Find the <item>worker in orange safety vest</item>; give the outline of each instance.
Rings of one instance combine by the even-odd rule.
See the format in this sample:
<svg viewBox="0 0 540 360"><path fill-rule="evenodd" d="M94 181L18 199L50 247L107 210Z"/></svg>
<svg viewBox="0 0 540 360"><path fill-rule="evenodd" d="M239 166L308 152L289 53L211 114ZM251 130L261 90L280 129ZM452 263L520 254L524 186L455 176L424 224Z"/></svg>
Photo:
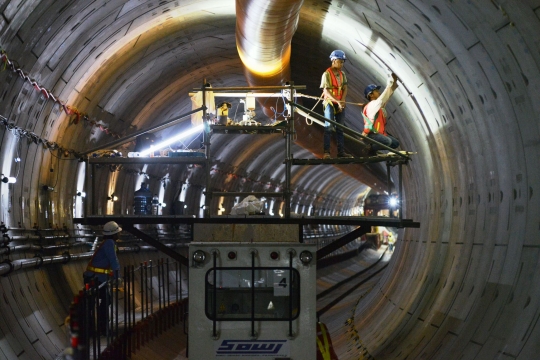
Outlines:
<svg viewBox="0 0 540 360"><path fill-rule="evenodd" d="M342 70L344 64L346 60L346 54L341 50L334 50L330 56L332 64L322 75L320 88L323 88L323 99L324 115L327 119L332 120L343 126L345 119L344 112L346 106L347 86L347 78L345 74ZM331 159L330 147L333 125L329 122L325 122L325 126L323 142L323 159ZM342 128L336 127L336 138L337 142L338 158L350 158L353 156L344 151L344 136Z"/></svg>
<svg viewBox="0 0 540 360"><path fill-rule="evenodd" d="M318 347L317 356L317 360L339 360L333 348L329 332L325 324L318 321L316 326L317 332L317 349Z"/></svg>
<svg viewBox="0 0 540 360"><path fill-rule="evenodd" d="M364 91L364 95L369 102L365 106L362 113L364 120L364 127L363 134L371 139L376 141L393 149L398 148L400 144L398 139L387 133L386 129L387 117L386 106L394 92L398 86L398 76L393 72L388 79L386 89L381 93L380 91L381 87L375 84L371 84L366 87ZM366 155L377 155L376 151L385 149L377 144L370 144L366 149Z"/></svg>

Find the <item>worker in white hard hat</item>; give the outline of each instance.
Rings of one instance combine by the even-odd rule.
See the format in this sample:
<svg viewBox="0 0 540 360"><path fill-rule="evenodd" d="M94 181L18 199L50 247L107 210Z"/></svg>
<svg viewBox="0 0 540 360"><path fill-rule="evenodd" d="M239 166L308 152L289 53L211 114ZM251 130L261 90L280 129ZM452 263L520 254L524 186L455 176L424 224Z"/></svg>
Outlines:
<svg viewBox="0 0 540 360"><path fill-rule="evenodd" d="M330 54L331 66L323 73L320 86L323 90L323 94L324 100L323 104L325 117L338 123L344 126L344 111L346 106L347 86L347 78L345 74L342 70L344 64L346 60L346 54L341 50L335 50ZM330 148L333 124L325 121L325 126L323 144L323 159L331 159ZM337 153L338 158L349 158L353 157L344 150L344 136L342 128L336 127Z"/></svg>
<svg viewBox="0 0 540 360"><path fill-rule="evenodd" d="M97 248L87 266L86 270L83 275L84 283L99 288L98 293L99 304L97 308L98 330L100 334L105 335L108 323L107 310L108 306L107 301L107 291L108 287L105 285L100 287L100 285L110 280L119 279L120 264L116 252L116 242L122 229L116 222L110 221L103 226L103 240Z"/></svg>

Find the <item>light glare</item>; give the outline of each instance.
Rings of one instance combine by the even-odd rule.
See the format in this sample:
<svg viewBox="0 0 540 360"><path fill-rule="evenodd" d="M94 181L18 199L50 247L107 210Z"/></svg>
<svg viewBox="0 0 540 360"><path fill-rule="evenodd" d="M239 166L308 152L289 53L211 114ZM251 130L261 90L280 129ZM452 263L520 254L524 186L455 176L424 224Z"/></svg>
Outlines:
<svg viewBox="0 0 540 360"><path fill-rule="evenodd" d="M184 138L202 131L205 124L201 124L199 125L179 134L171 138L160 143L154 145L150 148L141 152L140 153L141 156L146 156L150 154L150 152L159 150L172 144Z"/></svg>

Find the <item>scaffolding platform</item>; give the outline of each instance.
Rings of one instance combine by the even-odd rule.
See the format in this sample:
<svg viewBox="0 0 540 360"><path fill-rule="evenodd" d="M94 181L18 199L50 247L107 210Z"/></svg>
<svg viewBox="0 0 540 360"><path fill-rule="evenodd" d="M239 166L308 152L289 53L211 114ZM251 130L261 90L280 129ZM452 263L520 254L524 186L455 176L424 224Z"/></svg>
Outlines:
<svg viewBox="0 0 540 360"><path fill-rule="evenodd" d="M229 125L211 125L210 127L214 134L273 134L282 133L286 131L288 127L286 122L282 122L277 125L251 126Z"/></svg>
<svg viewBox="0 0 540 360"><path fill-rule="evenodd" d="M390 168L398 165L397 188L399 213L401 214L402 194L402 166L407 165L414 153L406 151L398 151L375 141L361 133L340 124L294 102L297 90L306 89L304 85L296 86L291 82L284 86L242 87L209 88L205 86L193 90L202 92L202 106L149 129L140 130L124 137L86 152L85 155L107 148L112 148L130 141L143 134L161 130L181 122L185 118L202 110L202 118L206 119L203 134L204 156L152 157L105 157L87 157L86 181L87 197L85 214L90 215L85 219L73 219L76 223L92 225L98 225L110 220L126 221L131 219L133 224L186 224L214 222L223 223L290 223L306 225L320 224L364 225L368 224L378 225L381 221L389 226L404 227L419 227L412 220L394 219L380 219L363 217L331 218L312 217L300 218L293 218L291 213L292 189L292 167L296 165L340 165L385 162L387 170L388 193L393 193ZM129 165L137 165L175 165L202 165L206 170L204 189L204 219L191 217L149 216L119 216L93 217L98 213L106 213L112 211L105 208L106 203L99 201L99 195L96 189L99 178L96 173L99 168L107 170L106 165L110 165L110 171L114 171L113 165ZM283 162L285 166L285 180L280 192L233 192L219 191L213 187L211 173L215 160L212 156L211 147L213 134L281 134L285 141L285 154ZM368 144L376 144L382 149L390 153L371 156L345 158L317 159L295 159L292 150L295 134L293 116L295 112L323 126L328 122L341 129L349 139L364 146ZM211 124L206 107L206 94L209 90L216 96L233 97L259 97L278 96L284 99L287 110L287 119L270 125L233 125ZM278 217L251 217L242 219L226 217L213 217L210 212L212 202L217 197L246 196L253 195L283 199L283 219ZM250 123L244 120L242 124Z"/></svg>
<svg viewBox="0 0 540 360"><path fill-rule="evenodd" d="M389 218L391 217L364 216L326 217L315 216L296 218L287 218L265 215L255 215L233 216L229 215L213 216L206 218L197 218L193 216L179 215L174 216L158 215L95 215L82 218L74 218L73 222L78 224L87 225L102 225L110 221L115 221L121 225L126 224L193 224L197 223L210 224L293 224L306 225L327 224L334 225L373 226L382 226L402 228L419 228L421 224L410 219Z"/></svg>
<svg viewBox="0 0 540 360"><path fill-rule="evenodd" d="M321 159L317 158L313 159L292 159L292 165L309 165L332 164L352 164L375 163L389 161L393 163L399 161L405 162L409 160L409 157L404 158L403 156L393 153L379 155L373 156L361 157L343 158L339 158Z"/></svg>

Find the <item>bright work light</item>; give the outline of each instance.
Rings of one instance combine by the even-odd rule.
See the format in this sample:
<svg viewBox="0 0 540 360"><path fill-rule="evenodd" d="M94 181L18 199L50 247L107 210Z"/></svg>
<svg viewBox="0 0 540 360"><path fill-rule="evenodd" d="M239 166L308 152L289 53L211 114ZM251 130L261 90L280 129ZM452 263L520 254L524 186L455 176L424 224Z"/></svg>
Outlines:
<svg viewBox="0 0 540 360"><path fill-rule="evenodd" d="M141 152L140 151L140 156L145 156L149 155L152 151L156 151L166 147L184 138L202 131L204 127L204 124L199 125L179 134L171 138L160 143L154 145L150 148Z"/></svg>

